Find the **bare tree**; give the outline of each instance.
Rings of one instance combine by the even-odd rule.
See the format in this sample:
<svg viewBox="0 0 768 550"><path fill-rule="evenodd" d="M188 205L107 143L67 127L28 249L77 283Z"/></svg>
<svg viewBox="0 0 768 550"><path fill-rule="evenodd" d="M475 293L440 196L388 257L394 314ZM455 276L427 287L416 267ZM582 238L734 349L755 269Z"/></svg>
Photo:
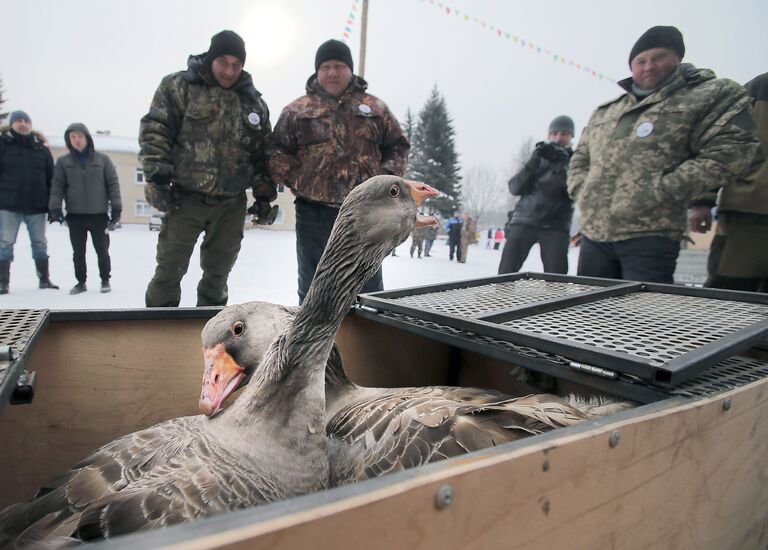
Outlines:
<svg viewBox="0 0 768 550"><path fill-rule="evenodd" d="M521 142L521 143L516 153L512 155L509 171L508 180L521 170L525 164L530 158L535 147L535 141L533 137L529 136ZM509 211L513 210L519 198L508 193L506 199L507 210Z"/></svg>
<svg viewBox="0 0 768 550"><path fill-rule="evenodd" d="M497 175L483 166L473 166L464 174L462 190L462 203L465 209L475 220L480 227L482 219L489 218L497 218L500 205L505 203L505 196L509 194L503 181Z"/></svg>
<svg viewBox="0 0 768 550"><path fill-rule="evenodd" d="M0 123L1 125L9 115L8 113L2 110L2 106L6 101L5 95L5 90L3 84L2 77L0 77Z"/></svg>

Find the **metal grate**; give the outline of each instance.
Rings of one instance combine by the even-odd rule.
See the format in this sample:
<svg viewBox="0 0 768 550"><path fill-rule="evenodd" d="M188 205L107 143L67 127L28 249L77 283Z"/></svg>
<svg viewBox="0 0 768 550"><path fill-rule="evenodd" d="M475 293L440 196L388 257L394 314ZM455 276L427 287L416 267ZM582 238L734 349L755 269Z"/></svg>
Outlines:
<svg viewBox="0 0 768 550"><path fill-rule="evenodd" d="M539 334L578 342L651 360L651 365L662 365L666 362L756 323L768 319L768 306L679 295L642 292L602 300L506 322L505 325Z"/></svg>
<svg viewBox="0 0 768 550"><path fill-rule="evenodd" d="M48 322L48 310L0 310L0 347L9 346L12 350L13 359L0 367L0 411L4 407L11 395L26 362L26 353L30 344L40 333L43 326Z"/></svg>
<svg viewBox="0 0 768 550"><path fill-rule="evenodd" d="M521 279L513 281L496 283L479 286L453 289L426 294L411 295L393 299L392 302L417 308L427 309L453 315L471 317L489 312L566 296L594 289L599 287L589 285L532 279Z"/></svg>
<svg viewBox="0 0 768 550"><path fill-rule="evenodd" d="M731 357L714 365L695 378L684 382L675 388L659 387L650 388L656 396L645 392L645 384L636 384L637 380L630 377L622 376L615 381L606 381L594 376L571 372L568 368L570 361L566 358L529 347L516 345L508 342L413 317L391 312L379 312L372 318L377 319L386 318L394 321L399 326L421 334L425 330L439 333L449 339L455 345L472 349L479 345L487 351L501 352L509 363L516 364L523 358L527 359L525 367L545 373L552 373L552 365L557 365L561 372L561 377L604 391L641 402L645 402L671 396L689 397L708 396L736 388L768 377L768 362L744 357ZM464 344L475 344L470 347Z"/></svg>

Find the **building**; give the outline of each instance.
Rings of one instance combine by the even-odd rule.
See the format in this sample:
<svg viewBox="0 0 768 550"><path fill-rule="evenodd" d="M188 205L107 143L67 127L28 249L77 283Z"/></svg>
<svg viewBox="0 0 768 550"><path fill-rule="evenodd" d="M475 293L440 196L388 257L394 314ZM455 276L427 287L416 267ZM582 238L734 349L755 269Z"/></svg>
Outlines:
<svg viewBox="0 0 768 550"><path fill-rule="evenodd" d="M145 178L138 158L139 146L137 138L113 136L107 131L96 131L92 136L96 150L109 156L116 167L120 183L121 195L123 204L122 223L133 224L144 224L148 225L150 217L154 210L146 201L144 195ZM262 229L275 230L295 230L295 213L292 193L280 185L276 202L281 209L273 226L257 226ZM68 153L63 136L48 138L52 153L55 161L61 155ZM247 218L246 229L251 228L250 218ZM248 190L249 205L253 202Z"/></svg>

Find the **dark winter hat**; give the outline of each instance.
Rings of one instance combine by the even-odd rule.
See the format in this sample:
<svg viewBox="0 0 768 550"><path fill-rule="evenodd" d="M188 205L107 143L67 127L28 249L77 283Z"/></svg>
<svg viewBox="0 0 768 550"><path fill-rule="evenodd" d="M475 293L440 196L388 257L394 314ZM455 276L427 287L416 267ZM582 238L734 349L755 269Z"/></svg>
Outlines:
<svg viewBox="0 0 768 550"><path fill-rule="evenodd" d="M315 73L322 63L329 60L338 60L343 62L349 66L350 70L354 71L354 67L351 52L348 46L342 42L334 39L332 39L323 43L317 50L315 60Z"/></svg>
<svg viewBox="0 0 768 550"><path fill-rule="evenodd" d="M9 119L9 125L11 125L18 120L26 120L31 123L31 119L28 114L20 110L18 110L11 113Z"/></svg>
<svg viewBox="0 0 768 550"><path fill-rule="evenodd" d="M551 134L558 131L563 132L569 132L572 136L575 135L574 127L574 123L572 119L565 115L560 115L552 120L551 124L550 122L548 133Z"/></svg>
<svg viewBox="0 0 768 550"><path fill-rule="evenodd" d="M210 46L206 56L206 60L209 64L215 59L223 55L231 55L241 60L244 65L246 57L245 45L243 39L236 33L230 30L225 30L218 33L212 37Z"/></svg>
<svg viewBox="0 0 768 550"><path fill-rule="evenodd" d="M654 26L646 31L637 41L630 52L629 59L630 66L633 59L639 54L647 50L655 48L664 48L669 49L677 53L680 59L684 58L685 49L683 37L679 30L673 26Z"/></svg>

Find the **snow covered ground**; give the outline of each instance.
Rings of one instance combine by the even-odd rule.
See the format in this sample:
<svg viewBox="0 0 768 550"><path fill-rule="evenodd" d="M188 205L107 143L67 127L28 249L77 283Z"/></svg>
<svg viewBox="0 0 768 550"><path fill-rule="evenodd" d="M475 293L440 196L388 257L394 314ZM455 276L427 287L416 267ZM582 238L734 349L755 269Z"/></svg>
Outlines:
<svg viewBox="0 0 768 550"><path fill-rule="evenodd" d="M21 227L15 249L15 261L11 264L10 294L0 296L0 308L99 309L144 307L144 292L155 268L155 252L158 233L149 231L147 225L126 225L111 233L112 293L101 294L95 253L89 239L87 251L88 271L88 292L73 296L67 292L75 283L71 246L67 227L58 224L48 225L48 234L51 280L60 286L60 290L40 290L31 255L26 226ZM295 253L295 233L254 229L246 231L240 254L229 279L229 304L259 300L291 305L297 305L297 273ZM436 241L430 258L413 259L409 256L410 240L397 248L398 257L387 257L383 267L385 290L496 275L501 251L485 248L485 238L470 247L466 264L448 260L448 247L443 239ZM194 306L196 302L196 286L201 275L199 264L199 247L196 247L187 273L182 282L181 306ZM538 246L534 246L522 271L541 271ZM569 253L570 274L575 274L579 249L571 249Z"/></svg>

